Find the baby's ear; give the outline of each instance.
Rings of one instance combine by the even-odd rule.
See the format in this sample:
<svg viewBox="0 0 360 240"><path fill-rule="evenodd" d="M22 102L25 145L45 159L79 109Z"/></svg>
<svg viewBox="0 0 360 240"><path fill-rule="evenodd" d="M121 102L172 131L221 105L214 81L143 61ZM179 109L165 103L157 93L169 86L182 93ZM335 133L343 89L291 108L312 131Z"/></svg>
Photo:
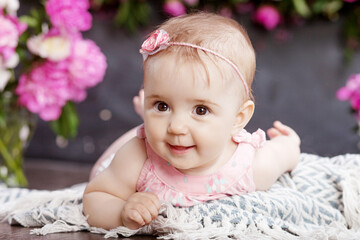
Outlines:
<svg viewBox="0 0 360 240"><path fill-rule="evenodd" d="M233 126L232 132L232 136L233 136L245 127L252 117L253 115L255 106L253 101L249 100L248 100L242 104L237 114L236 119Z"/></svg>

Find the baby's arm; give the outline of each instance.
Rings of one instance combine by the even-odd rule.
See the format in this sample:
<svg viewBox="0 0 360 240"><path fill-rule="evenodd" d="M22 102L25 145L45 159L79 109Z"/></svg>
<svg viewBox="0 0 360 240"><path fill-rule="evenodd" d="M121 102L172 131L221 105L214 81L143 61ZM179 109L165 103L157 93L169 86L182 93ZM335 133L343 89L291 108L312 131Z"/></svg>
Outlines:
<svg viewBox="0 0 360 240"><path fill-rule="evenodd" d="M157 217L160 206L160 201L156 195L148 192L136 192L136 184L138 179L146 157L146 153L143 139L133 138L119 150L110 166L90 181L84 192L83 201L84 212L88 217L88 223L93 226L110 229L120 226L125 226L131 229L136 229L150 222Z"/></svg>
<svg viewBox="0 0 360 240"><path fill-rule="evenodd" d="M136 136L136 132L139 126L137 126L126 133L113 142L100 157L95 164L91 171L90 176L90 180L92 180L95 176L99 167L101 166L102 162L106 160L107 159L121 147L127 142L131 139ZM140 89L138 95L133 98L133 102L134 108L137 114L143 119L144 103L144 89Z"/></svg>
<svg viewBox="0 0 360 240"><path fill-rule="evenodd" d="M294 130L278 121L274 121L274 127L269 129L267 133L270 139L269 141L266 141L265 145L257 150L253 166L254 181L256 186L256 190L266 190L285 172L293 170L299 162L300 152L300 138Z"/></svg>
<svg viewBox="0 0 360 240"><path fill-rule="evenodd" d="M90 175L89 180L92 180L96 175L98 170L101 166L103 162L107 160L113 153L115 153L123 146L133 138L136 137L136 133L139 126L137 126L130 130L120 137L113 142L105 151L99 158L92 168Z"/></svg>

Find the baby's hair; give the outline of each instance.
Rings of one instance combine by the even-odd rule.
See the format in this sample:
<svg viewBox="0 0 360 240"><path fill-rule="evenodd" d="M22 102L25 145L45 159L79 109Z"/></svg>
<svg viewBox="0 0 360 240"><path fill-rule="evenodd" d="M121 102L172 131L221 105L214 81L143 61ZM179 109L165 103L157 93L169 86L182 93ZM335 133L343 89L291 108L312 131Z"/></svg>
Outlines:
<svg viewBox="0 0 360 240"><path fill-rule="evenodd" d="M214 51L222 55L235 64L244 77L248 88L250 89L248 98L252 99L251 87L254 76L256 63L254 50L245 29L238 23L235 20L210 13L201 12L185 15L170 19L159 26L158 29L164 29L169 35L171 42L183 42L197 45ZM176 54L179 61L183 62L194 61L202 65L208 78L209 71L204 57L205 56L201 50L182 46L172 46L163 51L161 51L154 56L164 56L170 54ZM207 61L211 61L218 67L221 74L241 82L241 80L234 70L224 71L220 67L231 69L231 66L218 57L210 53L205 53ZM147 64L145 61L145 69Z"/></svg>

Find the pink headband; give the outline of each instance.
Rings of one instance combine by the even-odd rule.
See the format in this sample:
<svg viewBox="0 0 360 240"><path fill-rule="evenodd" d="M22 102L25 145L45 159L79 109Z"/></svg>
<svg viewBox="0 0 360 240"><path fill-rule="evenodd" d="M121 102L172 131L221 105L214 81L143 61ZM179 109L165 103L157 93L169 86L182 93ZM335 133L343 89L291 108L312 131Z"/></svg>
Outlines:
<svg viewBox="0 0 360 240"><path fill-rule="evenodd" d="M245 79L237 67L232 61L220 54L209 49L196 45L188 43L182 42L172 42L168 41L170 40L168 33L164 30L160 29L162 30L156 30L148 39L144 41L141 47L140 52L143 56L143 61L145 61L149 55L153 55L162 50L165 49L171 45L182 46L193 47L191 48L199 49L212 54L220 58L232 66L239 76L243 84L246 91L247 95L249 95L249 89L246 83Z"/></svg>

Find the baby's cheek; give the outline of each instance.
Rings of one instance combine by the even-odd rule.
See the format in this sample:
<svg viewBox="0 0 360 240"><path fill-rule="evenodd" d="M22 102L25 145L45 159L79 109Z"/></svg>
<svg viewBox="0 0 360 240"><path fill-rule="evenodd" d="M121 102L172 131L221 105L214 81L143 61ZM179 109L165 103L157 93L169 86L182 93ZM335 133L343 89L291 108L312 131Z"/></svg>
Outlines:
<svg viewBox="0 0 360 240"><path fill-rule="evenodd" d="M225 128L224 130L218 131L209 131L199 132L197 135L197 140L196 138L197 143L201 146L201 148L206 150L207 151L212 152L221 151L221 149L225 147L227 144L231 144L231 134L229 133L225 133Z"/></svg>
<svg viewBox="0 0 360 240"><path fill-rule="evenodd" d="M145 127L146 137L151 139L155 138L159 138L160 134L161 128L158 123L154 123L153 121L148 121L150 122L145 122Z"/></svg>
<svg viewBox="0 0 360 240"><path fill-rule="evenodd" d="M158 124L154 124L146 127L147 128L146 133L146 137L149 144L154 148L155 148L158 143L163 141L163 131L165 130L160 130L162 129L158 127Z"/></svg>

